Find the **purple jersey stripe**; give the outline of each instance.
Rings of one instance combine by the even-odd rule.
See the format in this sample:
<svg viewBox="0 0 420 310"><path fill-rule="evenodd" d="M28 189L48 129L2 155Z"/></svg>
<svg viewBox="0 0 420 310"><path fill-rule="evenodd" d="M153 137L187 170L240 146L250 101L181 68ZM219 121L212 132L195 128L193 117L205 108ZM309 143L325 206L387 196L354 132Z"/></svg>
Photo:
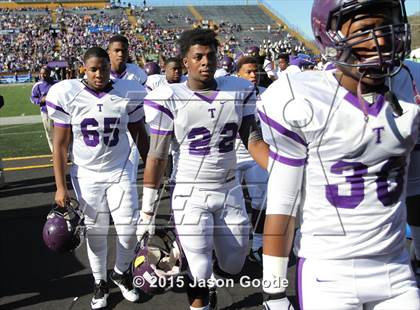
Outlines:
<svg viewBox="0 0 420 310"><path fill-rule="evenodd" d="M144 102L145 105L151 107L160 111L166 114L167 114L173 121L174 117L171 111L168 109L162 106L161 105L150 100L145 99Z"/></svg>
<svg viewBox="0 0 420 310"><path fill-rule="evenodd" d="M160 130L155 129L151 128L150 129L150 133L153 134L167 136L165 135L170 135L174 134L174 131Z"/></svg>
<svg viewBox="0 0 420 310"><path fill-rule="evenodd" d="M68 115L70 114L63 110L60 106L55 105L55 104L48 101L46 101L46 105L49 106L49 107L61 112L67 115Z"/></svg>
<svg viewBox="0 0 420 310"><path fill-rule="evenodd" d="M71 127L71 124L66 124L55 122L54 123L54 127L69 128Z"/></svg>
<svg viewBox="0 0 420 310"><path fill-rule="evenodd" d="M202 94L195 92L194 94L198 97L204 101L205 101L211 104L215 99L217 96L219 92L217 90L213 92L210 96L206 96Z"/></svg>
<svg viewBox="0 0 420 310"><path fill-rule="evenodd" d="M139 109L144 105L142 104L138 104L140 105L137 105L135 109L132 111L127 114L130 115Z"/></svg>
<svg viewBox="0 0 420 310"><path fill-rule="evenodd" d="M303 166L306 162L306 158L304 159L295 159L282 156L270 150L269 152L269 156L273 159L284 164L291 166L298 167Z"/></svg>
<svg viewBox="0 0 420 310"><path fill-rule="evenodd" d="M268 126L273 128L281 134L288 137L293 140L305 146L306 147L307 145L303 138L301 137L296 133L287 129L277 122L272 119L262 112L262 111L258 110L258 114L259 114L261 120L268 125Z"/></svg>
<svg viewBox="0 0 420 310"><path fill-rule="evenodd" d="M367 109L367 113L372 116L377 117L379 114L385 102L385 98L381 94L371 106L368 102L363 103L365 104ZM346 101L350 102L353 106L362 111L363 111L362 104L356 96L349 92L348 92L344 98Z"/></svg>
<svg viewBox="0 0 420 310"><path fill-rule="evenodd" d="M304 310L303 305L302 286L302 273L303 265L305 261L305 258L298 258L297 268L297 275L296 279L297 283L297 292L299 305L301 310Z"/></svg>

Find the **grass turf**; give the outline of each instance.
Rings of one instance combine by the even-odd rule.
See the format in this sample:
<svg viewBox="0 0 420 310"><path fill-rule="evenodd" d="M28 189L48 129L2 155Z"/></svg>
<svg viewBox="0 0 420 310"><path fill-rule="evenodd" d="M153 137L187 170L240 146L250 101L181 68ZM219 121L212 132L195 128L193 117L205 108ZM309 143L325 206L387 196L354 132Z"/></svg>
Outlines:
<svg viewBox="0 0 420 310"><path fill-rule="evenodd" d="M4 98L5 103L4 107L0 111L0 117L15 116L32 115L36 115L40 113L40 110L38 106L31 103L30 100L31 91L33 86L32 82L27 84L20 84L4 85L0 85L0 93Z"/></svg>
<svg viewBox="0 0 420 310"><path fill-rule="evenodd" d="M0 154L2 158L11 157L28 156L50 154L50 152L42 123L36 124L14 125L0 126Z"/></svg>

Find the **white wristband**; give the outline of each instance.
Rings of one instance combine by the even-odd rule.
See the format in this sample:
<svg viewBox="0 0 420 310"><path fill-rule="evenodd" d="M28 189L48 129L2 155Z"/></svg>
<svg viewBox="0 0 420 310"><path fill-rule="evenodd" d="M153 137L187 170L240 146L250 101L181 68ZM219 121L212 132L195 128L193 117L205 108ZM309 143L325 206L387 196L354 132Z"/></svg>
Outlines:
<svg viewBox="0 0 420 310"><path fill-rule="evenodd" d="M288 286L287 275L288 257L281 257L266 255L263 254L263 289L265 293L271 294L275 294L284 292Z"/></svg>
<svg viewBox="0 0 420 310"><path fill-rule="evenodd" d="M154 207L156 202L158 198L158 190L153 188L143 187L142 204L142 208L141 210L146 213L154 213Z"/></svg>

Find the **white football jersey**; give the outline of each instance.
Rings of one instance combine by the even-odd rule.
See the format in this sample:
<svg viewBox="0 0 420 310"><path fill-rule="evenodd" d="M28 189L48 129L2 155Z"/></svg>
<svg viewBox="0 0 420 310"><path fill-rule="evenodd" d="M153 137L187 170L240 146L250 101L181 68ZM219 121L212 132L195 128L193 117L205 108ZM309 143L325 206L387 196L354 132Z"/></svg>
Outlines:
<svg viewBox="0 0 420 310"><path fill-rule="evenodd" d="M407 158L417 142L420 122L420 107L400 100L404 113L401 117L395 117L392 108L380 95L372 105L359 103L358 98L339 85L332 71L308 71L295 75L285 76L271 85L265 92L257 103L264 139L270 146L270 157L275 160L284 164L304 169L304 179L301 190L300 210L301 226L296 236L295 249L299 257L326 259L345 259L385 254L402 249L404 245L405 208L401 203L406 182ZM368 114L366 119L363 111L365 106Z"/></svg>
<svg viewBox="0 0 420 310"><path fill-rule="evenodd" d="M235 144L237 163L238 165L242 163L249 162L254 160L250 154L249 153L247 149L244 145L238 133ZM257 86L257 91L256 95L257 101L261 99L261 95L266 89L265 87ZM258 118L258 115L256 115L256 118Z"/></svg>
<svg viewBox="0 0 420 310"><path fill-rule="evenodd" d="M131 137L126 126L130 123L140 122L144 117L143 102L145 94L145 88L135 81L116 80L107 91L98 93L91 90L80 80L63 80L51 87L47 97L47 107L49 116L54 120L54 126L71 128L73 136L71 153L73 164L72 168L76 176L89 176L93 177L101 175L106 179L108 175L124 170L131 170L130 164L127 160L130 152L130 145Z"/></svg>
<svg viewBox="0 0 420 310"><path fill-rule="evenodd" d="M146 87L147 91L151 91L159 87L159 86L171 84L167 82L166 75L157 74L156 74L148 76L146 83ZM182 75L181 78L180 83L185 82L187 79L188 78L184 75Z"/></svg>
<svg viewBox="0 0 420 310"><path fill-rule="evenodd" d="M126 65L126 69L120 74L117 73L112 71L111 72L110 76L112 80L122 79L129 80L133 80L137 81L141 84L144 85L146 82L148 77L145 71L136 64L128 63Z"/></svg>
<svg viewBox="0 0 420 310"><path fill-rule="evenodd" d="M225 76L229 76L230 75L224 68L220 68L216 70L214 77L216 78Z"/></svg>
<svg viewBox="0 0 420 310"><path fill-rule="evenodd" d="M148 94L145 100L145 107L146 121L150 126L151 134L168 135L173 135L175 152L174 165L172 178L176 183L201 184L201 186L210 188L219 186L234 177L236 164L235 145L235 139L243 119L247 117L253 117L255 110L255 95L253 84L245 80L234 77L222 77L217 79L217 89L208 97L188 89L187 82L167 85L158 88Z"/></svg>

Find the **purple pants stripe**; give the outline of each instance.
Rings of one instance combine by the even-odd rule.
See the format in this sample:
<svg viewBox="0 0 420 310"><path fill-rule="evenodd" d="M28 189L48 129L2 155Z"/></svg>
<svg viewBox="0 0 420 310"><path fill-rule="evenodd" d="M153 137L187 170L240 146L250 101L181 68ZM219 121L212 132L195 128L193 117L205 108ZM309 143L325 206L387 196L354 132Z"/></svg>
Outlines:
<svg viewBox="0 0 420 310"><path fill-rule="evenodd" d="M303 265L305 261L305 258L298 258L298 260L296 268L296 292L300 310L304 310L303 305L302 286L302 271Z"/></svg>

